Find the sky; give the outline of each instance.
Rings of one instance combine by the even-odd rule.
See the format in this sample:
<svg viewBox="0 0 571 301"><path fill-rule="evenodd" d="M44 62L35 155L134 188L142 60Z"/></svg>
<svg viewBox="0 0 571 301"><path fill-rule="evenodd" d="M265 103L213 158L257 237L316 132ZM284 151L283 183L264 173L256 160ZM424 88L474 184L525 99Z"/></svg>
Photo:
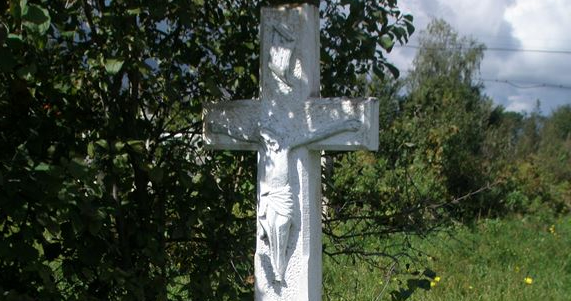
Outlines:
<svg viewBox="0 0 571 301"><path fill-rule="evenodd" d="M496 104L501 105L510 111L523 112L531 112L536 106L536 101L540 101L540 109L543 114L548 114L559 105L571 104L571 0L402 0L397 3L402 11L413 15L416 29L408 45L418 45L418 37L432 19L442 18L458 31L459 35L471 37L488 46L480 70L480 76L485 87L484 93L493 99ZM404 47L395 47L388 57L401 71L410 70L417 49ZM502 51L493 49L509 49Z"/></svg>

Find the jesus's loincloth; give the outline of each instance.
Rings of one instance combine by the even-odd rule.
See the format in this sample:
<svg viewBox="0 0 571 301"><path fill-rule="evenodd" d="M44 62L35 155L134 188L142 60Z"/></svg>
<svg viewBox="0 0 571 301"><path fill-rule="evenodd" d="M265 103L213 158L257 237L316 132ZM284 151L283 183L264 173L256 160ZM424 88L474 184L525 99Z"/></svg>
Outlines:
<svg viewBox="0 0 571 301"><path fill-rule="evenodd" d="M267 237L270 249L270 256L276 281L282 281L285 271L287 262L286 253L289 233L293 216L293 209L294 205L290 186L286 184L284 186L261 191L258 212L258 220L261 226L261 230L258 234L260 239Z"/></svg>
<svg viewBox="0 0 571 301"><path fill-rule="evenodd" d="M290 186L286 184L285 186L270 189L261 192L259 206L258 215L261 217L265 217L268 209L272 210L278 214L284 216L291 218L293 215L293 210L294 204Z"/></svg>

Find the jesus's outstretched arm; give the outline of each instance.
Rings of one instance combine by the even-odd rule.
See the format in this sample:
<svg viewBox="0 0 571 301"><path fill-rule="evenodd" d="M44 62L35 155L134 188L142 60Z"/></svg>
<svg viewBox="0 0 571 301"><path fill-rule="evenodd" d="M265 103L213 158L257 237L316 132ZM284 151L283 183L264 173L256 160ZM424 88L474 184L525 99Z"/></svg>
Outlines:
<svg viewBox="0 0 571 301"><path fill-rule="evenodd" d="M246 142L258 142L260 138L259 133L252 131L247 131L241 128L218 123L214 121L209 121L206 125L211 133L216 134L222 134L234 139Z"/></svg>
<svg viewBox="0 0 571 301"><path fill-rule="evenodd" d="M358 130L362 127L362 122L356 119L350 119L342 122L336 123L330 126L307 134L302 137L297 139L290 144L290 147L293 148L304 145L323 140L340 133L345 132L354 132Z"/></svg>

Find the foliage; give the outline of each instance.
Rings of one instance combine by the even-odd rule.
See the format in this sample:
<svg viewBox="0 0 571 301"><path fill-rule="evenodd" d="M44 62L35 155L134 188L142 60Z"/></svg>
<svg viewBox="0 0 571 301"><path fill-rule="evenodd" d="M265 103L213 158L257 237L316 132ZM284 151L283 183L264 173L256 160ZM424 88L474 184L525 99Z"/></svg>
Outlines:
<svg viewBox="0 0 571 301"><path fill-rule="evenodd" d="M538 110L539 102L537 108L529 114L524 114L512 112L505 112L502 107L496 107L492 113L493 124L488 130L484 150L485 159L487 168L492 176L497 178L500 185L488 196L495 201L495 216L513 212L522 213L532 213L548 209L557 214L567 213L571 208L569 197L571 191L568 160L571 149L568 140L569 130L567 121L569 117L569 106L563 106L554 110L551 115L545 116Z"/></svg>
<svg viewBox="0 0 571 301"><path fill-rule="evenodd" d="M464 37L460 38L450 26L441 20L434 20L420 38L421 48L414 61L415 68L411 71L408 80L410 95L405 105L406 118L417 131L414 135L418 149L425 152L423 161L429 161L446 183L446 189L454 196L461 196L479 188L485 184L484 172L481 167L482 147L489 122L491 103L481 92L482 87L480 83L474 82L473 78L478 74L485 46L472 39Z"/></svg>
<svg viewBox="0 0 571 301"><path fill-rule="evenodd" d="M544 172L548 172L552 174L551 181L556 182L567 181L571 180L571 104L557 108L545 121L540 132L541 140L538 149L538 165L540 165Z"/></svg>
<svg viewBox="0 0 571 301"><path fill-rule="evenodd" d="M0 3L0 121L2 129L0 137L0 294L9 300L250 300L253 287L251 283L255 197L254 155L206 152L201 146L201 103L222 98L255 98L258 89L259 49L258 38L259 10L267 1L195 1L79 0L75 1L16 0ZM322 37L322 73L333 77L324 79L324 93L334 95L351 94L355 74L368 74L370 65L378 76L397 70L386 62L383 54L396 42L405 42L413 30L411 16L400 13L394 0L381 1L329 1L321 5L321 14L325 21Z"/></svg>
<svg viewBox="0 0 571 301"><path fill-rule="evenodd" d="M561 246L568 245L568 218L550 226L550 219L571 209L570 155L571 111L570 106L562 106L546 117L538 109L528 114L508 112L501 106L493 107L490 99L483 94L481 83L475 81L485 47L472 39L461 37L443 20L434 20L420 40L420 48L410 73L404 82L373 81L362 86L361 91L380 98L380 150L376 153L366 152L336 155L335 169L325 178L328 209L324 230L328 235L325 245L325 253L337 256L326 259L325 292L328 300L403 300L471 300L480 298L509 300L536 299L566 300L567 296L568 268ZM448 234L430 235L435 230L447 230ZM474 231L458 222L477 227ZM341 289L333 283L344 283ZM514 249L513 240L520 242ZM437 271L437 276L431 273L431 268Z"/></svg>
<svg viewBox="0 0 571 301"><path fill-rule="evenodd" d="M557 213L565 213L571 211L571 138L571 129L569 121L571 117L571 110L569 106L562 106L553 111L550 116L540 116L535 112L523 119L520 141L521 146L514 155L515 159L513 163L516 167L510 172L511 187L518 193L522 194L517 203L521 212L531 212L548 208Z"/></svg>
<svg viewBox="0 0 571 301"><path fill-rule="evenodd" d="M433 230L455 221L474 222L480 218L505 216L514 213L565 213L571 209L569 198L571 193L569 131L570 110L568 106L559 108L550 116L543 116L538 110L528 115L506 111L501 106L493 107L490 99L482 93L482 84L474 80L477 76L485 47L473 39L458 36L455 30L442 20L434 20L421 35L420 46L411 71L403 82L374 81L363 85L361 92L380 98L380 148L377 153L361 152L340 155L332 154L337 159L331 174L325 177L328 206L324 227L329 239L325 245L325 254L345 255L378 265L386 271L393 265L377 262L372 258L379 255L388 257L395 265L414 253L408 241L396 239L394 233L425 236ZM402 248L387 248L384 241L388 241Z"/></svg>
<svg viewBox="0 0 571 301"><path fill-rule="evenodd" d="M420 49L414 61L414 67L404 83L374 81L367 92L381 100L380 150L376 153L363 153L343 154L338 161L331 178L326 180L330 187L325 190L330 210L324 229L331 237L331 244L326 245L325 252L331 254L351 254L362 258L381 254L391 256L385 252L381 244L367 244L358 238L363 236L389 239L394 233L401 232L424 235L433 229L465 215L472 216L471 212L483 208L481 196L466 197L486 186L491 179L486 176L483 152L487 130L490 126L491 101L480 93L481 86L471 80L478 71L484 47L473 40L458 37L456 32L445 22L437 20L430 24L426 32L422 33ZM403 86L408 87L408 95L398 94ZM346 227L346 220L354 221L355 225ZM463 205L456 205L461 199Z"/></svg>

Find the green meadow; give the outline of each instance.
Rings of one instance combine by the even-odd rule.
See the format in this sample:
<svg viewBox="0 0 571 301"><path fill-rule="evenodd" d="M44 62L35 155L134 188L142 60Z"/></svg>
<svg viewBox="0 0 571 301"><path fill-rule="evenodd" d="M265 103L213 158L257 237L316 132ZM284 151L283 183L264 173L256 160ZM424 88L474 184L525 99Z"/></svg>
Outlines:
<svg viewBox="0 0 571 301"><path fill-rule="evenodd" d="M410 241L413 248L420 251L412 258L401 259L398 265L393 265L385 258L377 262L386 269L374 268L362 261L353 262L349 257L335 259L337 263L328 257L324 258L324 300L369 300L373 301L388 300L460 301L489 300L523 301L528 300L571 300L571 217L552 218L546 217L525 216L502 219L483 220L471 226L458 225L424 238L413 237Z"/></svg>

